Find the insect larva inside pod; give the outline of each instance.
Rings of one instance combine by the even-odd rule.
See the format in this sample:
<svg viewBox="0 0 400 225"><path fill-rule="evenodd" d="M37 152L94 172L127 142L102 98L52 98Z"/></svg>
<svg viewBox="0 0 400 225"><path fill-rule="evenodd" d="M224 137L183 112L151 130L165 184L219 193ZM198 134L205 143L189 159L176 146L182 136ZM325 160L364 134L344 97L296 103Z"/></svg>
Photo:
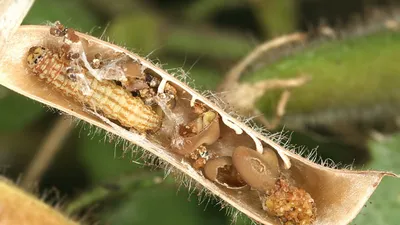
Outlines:
<svg viewBox="0 0 400 225"><path fill-rule="evenodd" d="M26 78L26 72L21 75L4 66L0 67L0 82L36 100L41 101L104 129L142 147L171 164L195 180L224 201L241 211L256 221L265 224L312 224L347 224L359 211L381 178L388 173L361 171L343 171L324 168L300 157L234 117L224 109L225 104L220 102L217 95L207 93L208 99L166 71L143 58L122 48L75 31L78 41L61 26L55 29L52 36L47 26L22 26L15 35L15 40L9 40L5 54L0 61L4 64L22 52L26 52L34 45L42 45L47 48L32 48L28 56L30 71L42 79L44 86L54 87L44 90L43 86L32 77ZM141 105L130 111L121 107L130 105L126 101L134 101L133 105ZM143 132L150 131L155 133L151 135L140 135L136 132L129 132L127 128ZM26 65L17 61L11 67L25 69ZM241 182L237 185L231 182L240 177L246 187L241 188ZM162 109L164 117L157 116L155 112L158 106ZM62 50L61 43L72 46L70 51ZM84 113L83 105L91 108L92 114ZM62 93L72 98L62 98L56 92ZM194 182L184 182L185 186ZM269 153L276 156L265 156ZM123 96L118 99L114 96Z"/></svg>
<svg viewBox="0 0 400 225"><path fill-rule="evenodd" d="M110 119L116 120L123 126L127 128L132 128L140 133L151 132L155 132L160 128L162 121L159 115L154 112L150 106L145 105L141 99L137 97L133 97L128 91L110 81L100 81L89 75L84 67L80 68L83 72L75 71L69 67L68 61L62 59L59 54L55 53L44 47L36 46L30 49L27 58L27 63L33 73L36 75L48 85L60 92L65 96L70 97L93 110L101 112L106 117ZM77 81L76 76L82 76L88 85L90 92L85 94L82 90L82 83Z"/></svg>

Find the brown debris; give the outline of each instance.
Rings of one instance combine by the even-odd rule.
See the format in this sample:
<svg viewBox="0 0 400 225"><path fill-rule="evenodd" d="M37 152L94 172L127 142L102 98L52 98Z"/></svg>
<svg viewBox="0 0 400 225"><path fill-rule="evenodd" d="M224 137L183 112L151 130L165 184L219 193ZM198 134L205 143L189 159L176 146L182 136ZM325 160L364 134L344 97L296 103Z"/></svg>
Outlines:
<svg viewBox="0 0 400 225"><path fill-rule="evenodd" d="M179 145L172 144L173 151L181 155L186 155L191 153L196 150L199 146L203 144L207 145L211 145L219 139L220 135L219 115L212 111L208 111L186 125L180 125L178 132L179 137L184 142Z"/></svg>
<svg viewBox="0 0 400 225"><path fill-rule="evenodd" d="M50 34L56 37L64 37L65 40L68 40L74 43L76 43L80 41L80 39L78 35L76 35L75 30L70 28L65 27L65 26L58 21L56 21L52 27L50 29Z"/></svg>
<svg viewBox="0 0 400 225"><path fill-rule="evenodd" d="M204 167L208 160L210 160L218 156L214 153L208 151L205 145L200 145L197 149L186 156L189 160L193 162L192 165L193 168L197 170L201 169Z"/></svg>
<svg viewBox="0 0 400 225"><path fill-rule="evenodd" d="M67 30L65 26L58 21L56 21L53 26L50 27L50 34L56 37L63 37L67 34Z"/></svg>
<svg viewBox="0 0 400 225"><path fill-rule="evenodd" d="M287 225L309 225L313 223L316 219L316 205L314 201L310 195L303 189L292 186L287 180L281 178L276 181L275 186L271 189L266 191L266 195L261 197L263 209L267 211L270 215L278 217L282 224Z"/></svg>

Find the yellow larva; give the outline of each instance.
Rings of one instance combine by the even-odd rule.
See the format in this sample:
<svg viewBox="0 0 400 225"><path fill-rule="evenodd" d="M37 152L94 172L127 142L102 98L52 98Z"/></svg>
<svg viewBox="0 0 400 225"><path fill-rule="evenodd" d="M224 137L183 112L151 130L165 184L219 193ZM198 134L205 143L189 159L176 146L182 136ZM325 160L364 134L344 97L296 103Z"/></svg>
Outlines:
<svg viewBox="0 0 400 225"><path fill-rule="evenodd" d="M138 97L134 97L126 90L110 81L100 81L89 75L85 76L91 92L86 95L81 91L82 87L80 83L73 79L67 76L66 70L69 65L61 59L59 55L50 51L49 49L38 46L30 48L27 58L27 63L33 73L48 84L65 96L73 98L74 100L95 110L102 112L104 116L110 119L117 120L122 126L134 129L141 133L148 132L156 132L160 127L162 122L161 117L154 112L151 107L147 105Z"/></svg>

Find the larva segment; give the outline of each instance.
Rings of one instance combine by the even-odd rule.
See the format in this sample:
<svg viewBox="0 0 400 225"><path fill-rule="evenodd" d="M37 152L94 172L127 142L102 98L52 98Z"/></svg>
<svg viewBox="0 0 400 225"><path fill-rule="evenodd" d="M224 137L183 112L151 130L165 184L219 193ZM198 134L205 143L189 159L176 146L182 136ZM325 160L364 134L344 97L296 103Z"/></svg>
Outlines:
<svg viewBox="0 0 400 225"><path fill-rule="evenodd" d="M48 49L43 47L35 46L30 49L27 58L27 62L33 73L39 76L39 78L56 89L64 95L72 98L76 101L96 111L101 111L107 118L119 121L122 126L129 128L133 128L141 133L150 132L156 132L161 126L162 121L160 116L155 113L150 106L144 104L140 98L134 97L128 92L121 87L109 81L100 81L91 76L83 76L88 85L90 92L85 94L81 89L81 84L76 79L75 74L67 75L67 71L69 66L65 60L62 60L58 54L52 52Z"/></svg>

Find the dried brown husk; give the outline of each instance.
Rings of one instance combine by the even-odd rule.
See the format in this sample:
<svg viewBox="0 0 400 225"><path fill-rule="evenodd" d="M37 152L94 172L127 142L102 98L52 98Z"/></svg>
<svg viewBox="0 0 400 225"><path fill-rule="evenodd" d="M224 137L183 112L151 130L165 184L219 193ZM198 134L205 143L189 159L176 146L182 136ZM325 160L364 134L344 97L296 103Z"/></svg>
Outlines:
<svg viewBox="0 0 400 225"><path fill-rule="evenodd" d="M259 133L253 130L245 124L230 116L223 110L171 75L142 58L120 47L108 43L87 35L78 33L81 41L86 42L88 56L100 52L104 54L113 54L117 52L122 52L134 59L139 60L149 73L155 74L169 81L179 91L180 99L188 99L187 106L192 96L202 102L215 111L222 117L230 121L246 131L239 135L221 122L221 138L218 145L210 145L209 149L217 151L222 155L231 155L236 146L246 146L255 150L254 140L246 132L260 140L264 147L270 148L277 152L279 156L288 157L292 166L285 172L290 175L297 187L302 188L308 192L315 201L318 213L315 224L348 224L359 212L385 175L395 175L391 173L375 171L356 171L331 169L314 163L288 150ZM82 106L64 97L56 91L46 86L35 77L30 75L25 63L26 55L31 46L42 45L55 49L60 46L62 41L49 34L49 26L21 26L8 43L0 61L0 84L25 96L55 108L119 136L140 146L169 163L196 181L211 192L256 221L265 224L280 224L275 218L269 217L262 208L258 196L250 193L235 192L218 185L209 180L183 162L182 157L163 147L163 143L170 140L161 135L152 137L153 141L142 139L120 127L107 125L102 119L84 110ZM174 127L173 121L166 121L160 132L171 132L170 127ZM192 108L180 106L178 101L177 108L184 113ZM182 115L186 122L194 119L187 116ZM285 166L289 167L287 161Z"/></svg>
<svg viewBox="0 0 400 225"><path fill-rule="evenodd" d="M71 220L70 220L55 209L41 201L34 196L30 194L25 192L10 181L0 176L0 224L5 225L17 225L15 224L36 225L48 224L57 225L77 225L79 224Z"/></svg>

